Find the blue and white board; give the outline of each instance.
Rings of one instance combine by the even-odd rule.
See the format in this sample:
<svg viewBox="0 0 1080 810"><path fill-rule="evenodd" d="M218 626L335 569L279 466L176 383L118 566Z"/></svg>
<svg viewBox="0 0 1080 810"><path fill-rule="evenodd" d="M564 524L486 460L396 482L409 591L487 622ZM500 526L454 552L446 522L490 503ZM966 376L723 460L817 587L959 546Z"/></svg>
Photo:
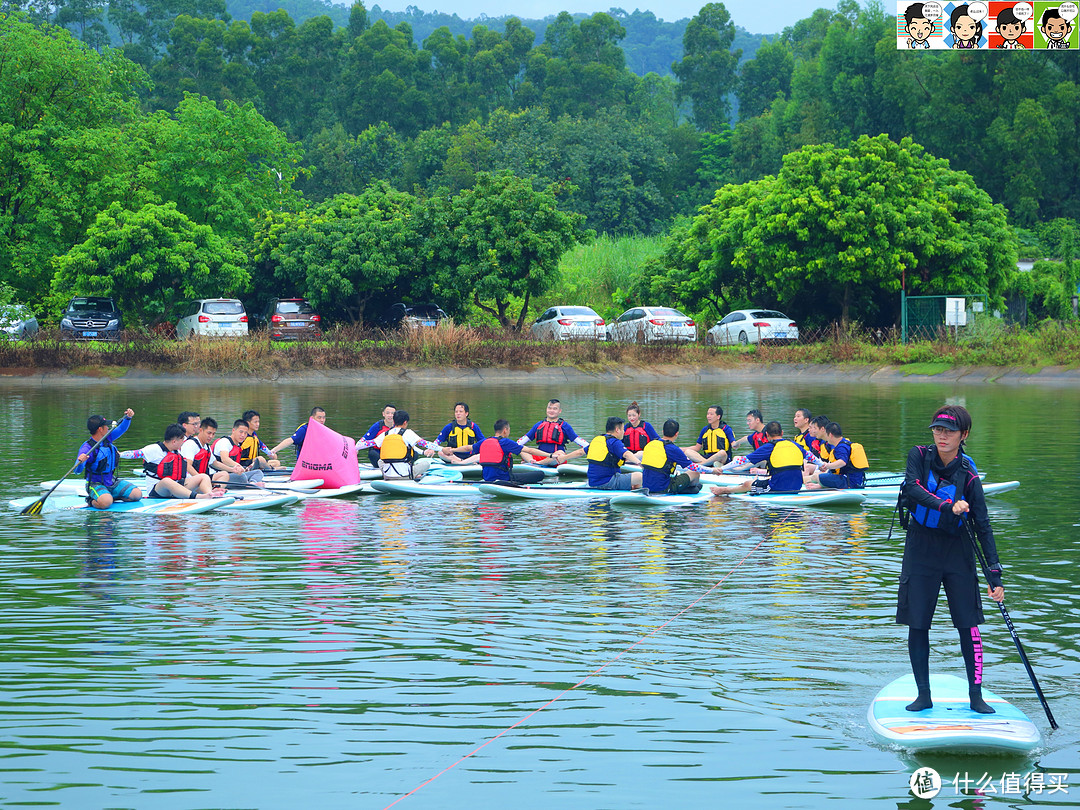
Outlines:
<svg viewBox="0 0 1080 810"><path fill-rule="evenodd" d="M863 493L867 500L887 501L895 503L899 495L900 486L896 484L892 485L875 485L869 482L868 485L859 491ZM988 497L1016 489L1020 486L1020 481L1008 481L995 483L983 483L983 494Z"/></svg>
<svg viewBox="0 0 1080 810"><path fill-rule="evenodd" d="M488 483L478 485L478 489L483 493L497 498L517 500L560 500L590 498L609 498L615 490L602 490L590 488L583 482L562 485L534 485L510 486Z"/></svg>
<svg viewBox="0 0 1080 810"><path fill-rule="evenodd" d="M373 481L369 484L376 492L398 496L413 497L479 497L482 493L476 485L461 483L436 477L432 479L425 478L419 481L409 480L389 480Z"/></svg>
<svg viewBox="0 0 1080 810"><path fill-rule="evenodd" d="M970 710L967 681L952 675L931 675L931 696L934 707L918 712L908 712L904 707L916 698L917 692L913 676L908 674L891 682L876 695L868 710L868 720L873 733L880 741L914 751L922 751L1028 753L1040 744L1041 736L1037 727L1022 711L984 687L983 698L995 710L995 714L981 714Z"/></svg>
<svg viewBox="0 0 1080 810"><path fill-rule="evenodd" d="M250 511L275 508L291 505L299 501L301 497L295 493L280 492L282 493L248 494L235 496L233 504L222 507L225 511Z"/></svg>
<svg viewBox="0 0 1080 810"><path fill-rule="evenodd" d="M729 499L753 503L760 506L803 507L834 506L848 506L861 504L863 500L860 490L807 490L796 493L766 493L755 495L748 493L739 493L727 495ZM611 505L650 507L657 507L703 503L717 497L710 492L708 483L705 483L701 491L695 494L674 495L668 494L647 494L644 490L613 495L610 499Z"/></svg>
<svg viewBox="0 0 1080 810"><path fill-rule="evenodd" d="M128 501L115 503L108 509L98 509L88 505L84 497L72 495L61 495L48 498L43 508L43 512L72 511L81 511L116 514L155 514L160 515L191 514L211 511L232 505L235 499L228 497L205 499L144 499L137 501ZM31 497L10 501L9 505L14 509L20 510L39 499Z"/></svg>

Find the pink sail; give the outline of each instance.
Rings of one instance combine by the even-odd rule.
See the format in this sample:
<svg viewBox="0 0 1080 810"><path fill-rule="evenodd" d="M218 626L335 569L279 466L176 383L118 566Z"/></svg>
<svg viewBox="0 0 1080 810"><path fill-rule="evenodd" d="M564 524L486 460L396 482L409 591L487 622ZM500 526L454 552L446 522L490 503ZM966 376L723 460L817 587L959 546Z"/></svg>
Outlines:
<svg viewBox="0 0 1080 810"><path fill-rule="evenodd" d="M325 482L324 487L335 488L358 484L360 480L355 443L353 439L342 435L328 428L318 421L309 420L306 435L291 478L296 481L322 478Z"/></svg>

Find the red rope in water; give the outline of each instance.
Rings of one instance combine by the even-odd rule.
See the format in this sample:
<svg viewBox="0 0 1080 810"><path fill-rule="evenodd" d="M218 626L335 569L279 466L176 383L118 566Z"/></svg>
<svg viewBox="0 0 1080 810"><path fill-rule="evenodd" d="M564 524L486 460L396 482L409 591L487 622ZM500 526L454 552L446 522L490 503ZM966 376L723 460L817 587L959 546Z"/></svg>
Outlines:
<svg viewBox="0 0 1080 810"><path fill-rule="evenodd" d="M533 710L505 729L462 756L457 760L387 805L384 810L388 810L471 757L493 742L499 739L586 682L590 678L596 675L657 633L665 628L716 590L768 539L764 536L729 572L700 596L669 619L623 650L617 655L583 677L580 681L564 690L550 700Z"/></svg>

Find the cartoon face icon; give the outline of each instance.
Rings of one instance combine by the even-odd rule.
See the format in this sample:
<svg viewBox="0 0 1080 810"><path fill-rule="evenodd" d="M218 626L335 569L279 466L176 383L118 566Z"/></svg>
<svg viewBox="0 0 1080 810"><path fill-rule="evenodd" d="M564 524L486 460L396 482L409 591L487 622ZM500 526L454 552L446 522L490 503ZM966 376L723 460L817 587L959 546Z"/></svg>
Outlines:
<svg viewBox="0 0 1080 810"><path fill-rule="evenodd" d="M911 38L917 42L925 42L933 31L933 23L929 20L925 18L916 17L909 22L906 27L906 31Z"/></svg>
<svg viewBox="0 0 1080 810"><path fill-rule="evenodd" d="M1022 22L1006 23L998 26L997 31L1006 41L1014 41L1018 39L1024 31L1024 26Z"/></svg>
<svg viewBox="0 0 1080 810"><path fill-rule="evenodd" d="M970 16L964 15L958 18L953 25L953 31L954 37L963 41L969 41L974 37L977 30L977 24Z"/></svg>
<svg viewBox="0 0 1080 810"><path fill-rule="evenodd" d="M1043 34L1048 40L1061 41L1067 38L1071 30L1069 22L1059 17L1048 17L1045 21L1041 28Z"/></svg>

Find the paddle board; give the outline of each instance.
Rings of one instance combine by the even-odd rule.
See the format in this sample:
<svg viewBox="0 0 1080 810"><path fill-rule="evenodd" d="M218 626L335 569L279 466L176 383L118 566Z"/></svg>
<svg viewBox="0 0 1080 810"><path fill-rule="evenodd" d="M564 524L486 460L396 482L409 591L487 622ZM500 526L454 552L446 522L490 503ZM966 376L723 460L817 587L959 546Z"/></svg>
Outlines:
<svg viewBox="0 0 1080 810"><path fill-rule="evenodd" d="M568 478L577 477L586 477L588 473L588 464L577 464L569 463L559 465L555 468L559 476ZM641 466L632 464L625 464L619 467L620 472L625 472L630 473L643 471Z"/></svg>
<svg viewBox="0 0 1080 810"><path fill-rule="evenodd" d="M207 499L144 499L137 501L115 503L108 509L97 509L89 506L84 497L73 495L54 496L46 500L43 512L70 511L85 511L101 513L130 514L191 514L207 512L226 507L234 504L234 499L230 497ZM21 510L38 499L30 497L10 501L9 505L14 509Z"/></svg>
<svg viewBox="0 0 1080 810"><path fill-rule="evenodd" d="M483 468L480 464L447 464L443 462L441 468L437 462L429 469L428 474L436 474L442 470L450 470L461 473L464 478L478 478L482 476ZM546 478L554 477L559 474L557 467L522 463L515 463L514 469L529 469L541 471Z"/></svg>
<svg viewBox="0 0 1080 810"><path fill-rule="evenodd" d="M307 481L296 482L286 481L272 481L266 478L264 487L258 487L254 485L247 485L235 488L241 491L256 492L301 493L315 489L323 484L322 479L314 479ZM58 484L54 494L86 496L86 489L85 480L75 479ZM132 485L141 489L146 496L150 484L146 478L127 479ZM41 481L40 488L44 491L50 490L58 481ZM227 486L224 484L215 484L215 486Z"/></svg>
<svg viewBox="0 0 1080 810"><path fill-rule="evenodd" d="M900 485L869 485L858 491L864 493L866 499L878 501L889 501L895 503L899 495ZM987 497L1017 489L1020 485L1020 481L1008 481L995 483L983 483L983 492Z"/></svg>
<svg viewBox="0 0 1080 810"><path fill-rule="evenodd" d="M481 492L476 485L460 483L449 480L436 481L382 480L370 482L371 487L377 492L400 496L446 497L480 496Z"/></svg>
<svg viewBox="0 0 1080 810"><path fill-rule="evenodd" d="M791 494L769 493L754 495L747 493L739 493L725 496L730 499L749 502L762 506L803 507L858 505L863 499L858 490L810 490ZM699 493L681 495L661 494L649 495L644 490L614 495L610 499L611 505L655 507L701 503L720 496L713 496L706 484Z"/></svg>
<svg viewBox="0 0 1080 810"><path fill-rule="evenodd" d="M1028 753L1039 745L1041 738L1038 728L1022 711L984 687L982 693L985 701L995 710L995 714L981 714L970 710L967 681L953 675L931 675L932 708L917 712L907 712L904 707L916 698L917 692L913 676L908 674L891 682L876 695L868 710L868 721L875 736L879 741L914 751Z"/></svg>
<svg viewBox="0 0 1080 810"><path fill-rule="evenodd" d="M497 498L519 500L559 500L589 498L609 498L615 490L603 490L590 488L582 482L577 484L555 485L527 485L518 487L487 483L478 485L479 491Z"/></svg>
<svg viewBox="0 0 1080 810"><path fill-rule="evenodd" d="M299 495L294 493L285 493L260 495L252 493L253 494L237 495L233 496L234 503L221 508L227 511L249 511L275 508L294 504L300 500Z"/></svg>

